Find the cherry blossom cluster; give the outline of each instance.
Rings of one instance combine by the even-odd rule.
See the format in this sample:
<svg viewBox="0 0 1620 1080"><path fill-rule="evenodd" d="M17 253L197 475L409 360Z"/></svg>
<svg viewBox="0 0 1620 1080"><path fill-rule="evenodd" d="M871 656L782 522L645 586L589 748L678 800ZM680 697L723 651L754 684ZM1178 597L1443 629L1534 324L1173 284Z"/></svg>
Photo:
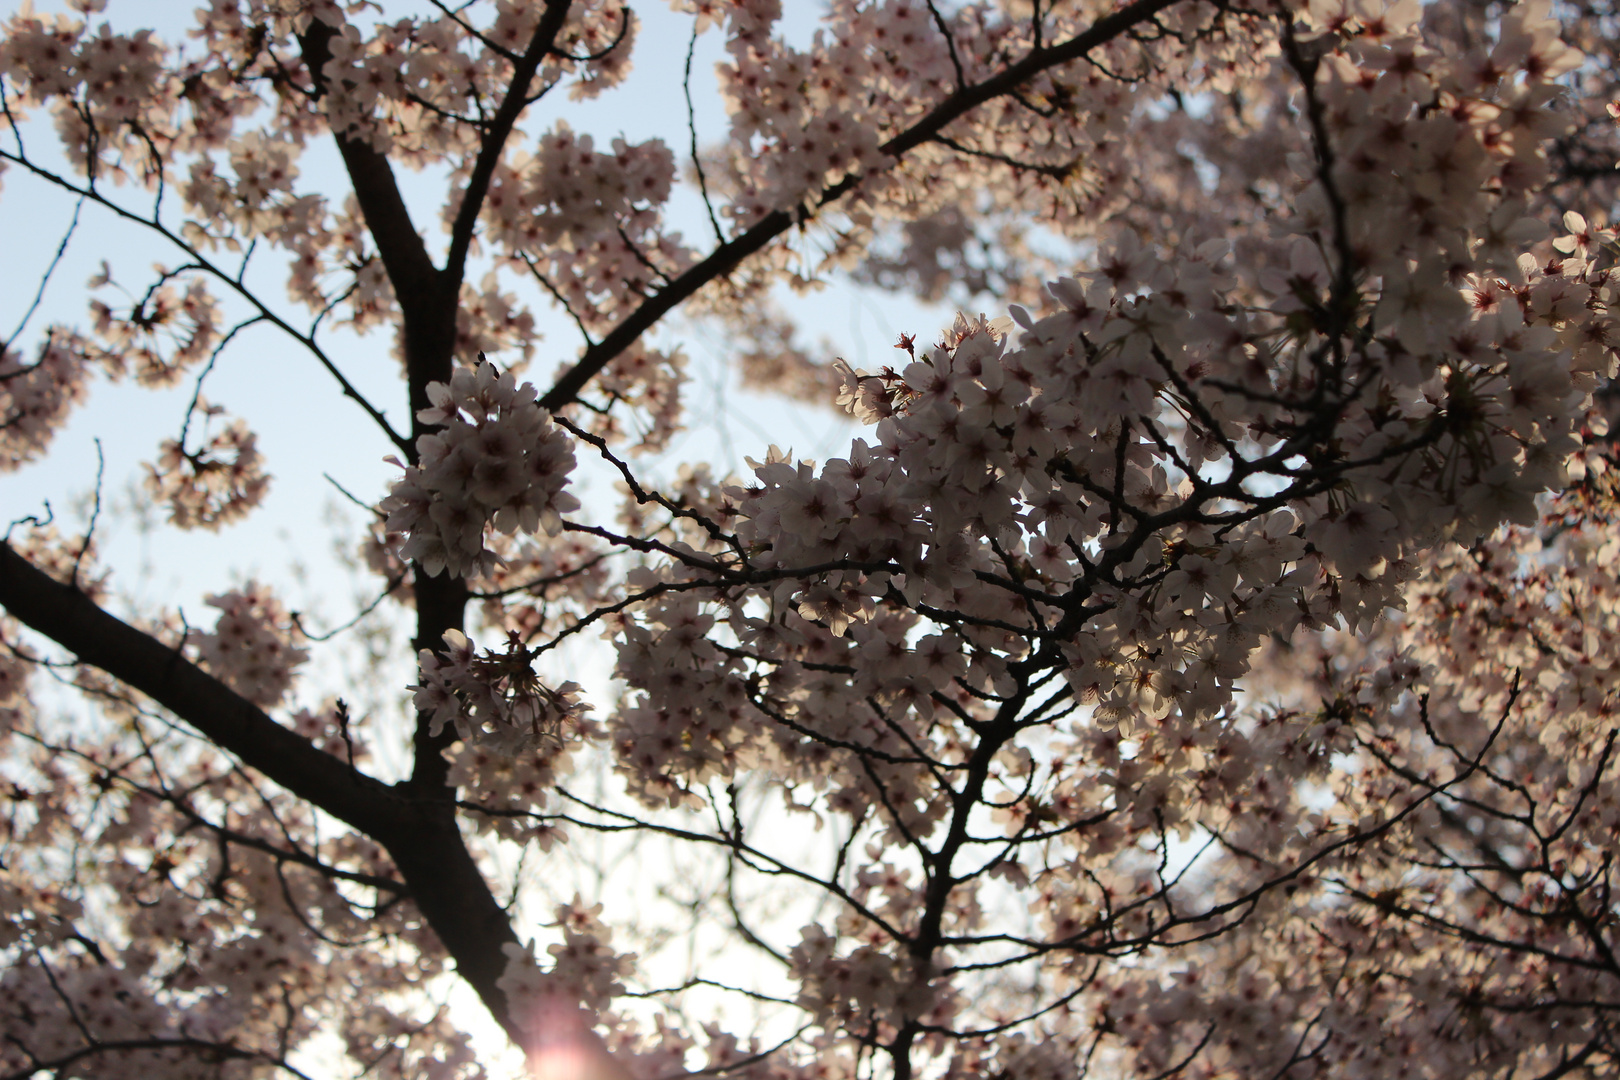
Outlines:
<svg viewBox="0 0 1620 1080"><path fill-rule="evenodd" d="M731 3L718 0L672 0L671 6L694 17L696 32L700 33L724 23L732 36L744 40L760 41L766 38L775 24L782 16L782 0L737 0Z"/></svg>
<svg viewBox="0 0 1620 1080"><path fill-rule="evenodd" d="M1321 785L1312 806L1292 797L1274 807L1278 827L1269 841L1227 831L1217 815L1203 818L1223 843L1274 873L1319 857L1265 913L1265 932L1237 935L1172 975L1117 972L1093 995L1131 1071L1152 1076L1204 1043L1203 1071L1218 1078L1281 1069L1302 1049L1335 1074L1383 1074L1419 1063L1434 1075L1463 1073L1477 1064L1481 1046L1451 1030L1457 1009L1466 1007L1491 1021L1490 1057L1499 1067L1546 1071L1584 1049L1583 1023L1559 1003L1610 993L1615 976L1593 960L1607 951L1603 931L1565 936L1562 928L1606 908L1612 876L1603 856L1620 833L1620 782L1614 777L1614 682L1602 657L1616 628L1615 485L1607 421L1595 416L1584 426L1583 480L1530 526L1514 526L1471 545L1441 547L1423 561L1424 575L1407 588L1408 611L1368 639L1337 633L1296 639L1299 662L1273 667L1267 693L1286 704L1266 720L1296 745L1324 725L1337 729L1327 751L1353 759L1354 769L1312 769ZM1377 830L1379 858L1320 856L1364 830Z"/></svg>
<svg viewBox="0 0 1620 1080"><path fill-rule="evenodd" d="M551 688L531 669L533 655L514 634L505 650L480 652L462 633L452 630L444 634L445 649L441 652L424 649L419 654L421 684L413 687L415 708L431 717L431 732L436 735L449 723L465 743L488 746L503 755L516 756L557 749L582 726L589 704L580 699L581 687L572 681Z"/></svg>
<svg viewBox="0 0 1620 1080"><path fill-rule="evenodd" d="M204 281L195 277L188 281L183 293L164 274L165 281L153 288L127 312L117 312L98 299L90 302L96 337L96 356L110 374L117 378L130 371L142 386L163 387L175 385L186 370L208 358L218 341L220 313L217 302ZM101 273L90 282L94 286L105 285L110 279L105 262Z"/></svg>
<svg viewBox="0 0 1620 1080"><path fill-rule="evenodd" d="M315 124L330 124L417 163L476 147L479 129L469 118L510 72L513 59L500 44L534 32L541 9L522 4L498 4L491 29L480 42L450 15L365 25L347 21L358 13L328 2L286 10L274 5L218 3L198 12L201 53L180 54L148 32L127 36L73 18L23 13L10 18L0 49L0 71L16 118L41 105L53 111L82 170L132 176L148 186L173 183L189 210L180 234L200 252L249 250L260 241L283 250L293 259L288 289L297 302L365 330L395 315L393 293L357 205L333 206L322 194L304 191L299 161ZM500 178L484 212L503 239L500 253L530 279L519 253L538 260L576 310L597 324L612 318L654 283L694 261L676 239L662 234L658 207L670 197L674 159L658 140L601 154L561 128L502 175L523 174L529 206L501 209ZM115 367L128 367L127 345L139 373L171 373L214 344L213 310L189 311L205 294L190 284L184 301L164 290L122 318L98 308L99 331ZM622 80L638 22L629 8L610 2L572 4L555 51L544 58L540 79L572 78L574 97L592 97ZM493 277L471 291L458 316L459 353L531 350L532 319L508 289ZM333 28L319 94L280 95L270 123L242 130L261 104L252 80L306 80L310 74L283 60L299 48L265 49L263 35L303 33L313 26ZM524 241L515 231L524 216L547 223ZM88 87L93 101L86 115L73 102ZM179 347L158 348L153 334L172 336ZM173 316L193 319L188 334Z"/></svg>
<svg viewBox="0 0 1620 1080"><path fill-rule="evenodd" d="M192 635L200 662L249 701L266 709L280 703L293 683L295 669L310 656L302 645L303 635L279 600L264 586L251 581L240 589L206 597L205 602L221 612L213 630Z"/></svg>
<svg viewBox="0 0 1620 1080"><path fill-rule="evenodd" d="M458 311L456 355L468 363L486 353L519 354L521 364L532 358L538 336L533 314L510 293L501 290L499 278L492 273L485 276L477 287L464 286L463 301Z"/></svg>
<svg viewBox="0 0 1620 1080"><path fill-rule="evenodd" d="M332 223L333 238L326 258L352 270L353 291L346 304L349 323L359 330L388 325L390 320L397 317L398 307L393 287L379 256L371 247L358 202L351 196ZM308 267L311 274L323 264L311 250L299 248L300 264ZM326 293L318 287L306 290L309 297L326 300ZM470 338L476 336L480 328L469 326L465 335Z"/></svg>
<svg viewBox="0 0 1620 1080"><path fill-rule="evenodd" d="M98 565L99 547L93 535L65 532L52 523L37 525L24 524L23 528L14 528L6 542L10 547L59 582L74 582L77 588L99 603L108 596L108 572Z"/></svg>
<svg viewBox="0 0 1620 1080"><path fill-rule="evenodd" d="M1047 310L994 321L962 319L932 348L902 338L906 362L873 373L844 368L841 403L876 432L821 466L772 451L747 484L708 482L680 502L696 516L663 526L666 562L629 578L643 600L614 626L620 675L635 691L607 724L630 789L650 805L703 805L705 788L754 772L820 791L816 806L871 825L882 845L953 844L976 749L1030 727L1048 730L1041 763L1010 741L977 783L1011 847L939 902L914 885L880 904L867 896L837 936L817 928L795 955L804 1004L826 1027L877 1040L930 1008L882 944L930 916L971 934L991 878L1040 892L1028 963L1054 949L1049 979L1078 989L1095 952L1167 932L1159 909L1193 902L1196 892L1128 854L1148 837L1214 831L1245 858L1226 868L1209 904L1232 903L1345 834L1343 820L1311 817L1299 794L1356 747L1355 720L1408 704L1418 664L1390 661L1330 709L1238 719L1234 695L1263 641L1330 625L1364 629L1405 600L1423 548L1536 518L1536 493L1564 484L1584 396L1616 370L1605 233L1572 214L1550 246L1524 195L1545 170L1544 141L1564 125L1545 87L1572 62L1528 8L1507 15L1485 86L1478 57L1445 57L1418 41L1415 9L1397 8L1288 47L1276 62L1304 81L1298 216L1277 221L1282 265L1245 275L1218 241L1158 250L1128 233L1100 249L1092 269L1050 284ZM1166 1010L1121 1004L1107 1014L1149 1075L1198 1044L1161 1038ZM1234 1013L1263 980L1203 1004L1245 1046L1276 1017L1264 1010ZM1144 1003L1160 992L1158 973L1120 980ZM1035 869L1061 865L1053 849L1084 862L1084 874Z"/></svg>
<svg viewBox="0 0 1620 1080"><path fill-rule="evenodd" d="M603 370L597 381L597 392L608 400L626 408L605 414L593 414L584 419L593 434L613 442L628 442L633 453L655 453L666 448L670 439L684 426L685 408L683 389L687 381L687 356L679 350L657 350L638 343L628 348Z"/></svg>
<svg viewBox="0 0 1620 1080"><path fill-rule="evenodd" d="M26 361L9 347L0 351L0 470L11 471L41 455L73 407L87 396L89 372L81 343L70 335L53 333L47 338L34 361Z"/></svg>
<svg viewBox="0 0 1620 1080"><path fill-rule="evenodd" d="M443 151L462 142L466 129L448 121L475 113L478 97L499 86L536 31L544 9L528 4L499 0L485 32L470 41L463 22L451 14L425 18L402 18L367 28L349 22L333 4L313 15L341 31L331 41L331 56L320 73L328 89L322 104L334 129L361 135L375 146L417 155ZM576 100L593 97L618 84L626 73L638 23L633 13L617 0L589 0L572 6L553 51L544 58L539 75L548 84L573 75L571 94Z"/></svg>
<svg viewBox="0 0 1620 1080"><path fill-rule="evenodd" d="M675 170L674 156L662 140L655 139L633 146L620 137L613 141L611 154L598 151L590 134L577 134L564 122L543 136L533 157L514 159L500 176L489 200L490 215L506 230L517 230L503 237L517 250L544 250L563 242L582 249L603 233L613 233L621 223L633 226L638 209L661 204L669 197Z"/></svg>
<svg viewBox="0 0 1620 1080"><path fill-rule="evenodd" d="M745 387L778 393L790 400L821 402L830 400L838 385L838 373L795 339L795 325L775 306L753 305L737 330L742 340L736 362L738 376Z"/></svg>
<svg viewBox="0 0 1620 1080"><path fill-rule="evenodd" d="M183 1037L177 1019L153 1002L139 970L109 964L56 971L34 962L10 968L0 979L0 1015L29 1055L47 1061L65 1058L95 1042L170 1038L178 1042ZM36 1024L26 1031L23 1022L32 1014L34 1003L55 997L74 1000L76 1024ZM148 1056L147 1067L157 1065L180 1076L200 1078L208 1073L196 1056L172 1051ZM8 1065L27 1056L8 1046L6 1056ZM138 1075L131 1071L114 1075Z"/></svg>
<svg viewBox="0 0 1620 1080"><path fill-rule="evenodd" d="M452 51L437 57L439 63L419 62L411 66L401 63L415 28L408 20L382 25L368 41L359 26L344 23L341 14L332 22L340 31L329 41L330 58L318 74L325 88L324 107L332 129L365 138L381 151L392 146L387 125L378 122L379 106L389 101L403 101L414 88L444 90L455 87L463 98L472 90L464 60L454 52L454 40L432 33L427 40L450 46Z"/></svg>
<svg viewBox="0 0 1620 1080"><path fill-rule="evenodd" d="M539 739L518 753L510 753L486 741L459 741L446 754L450 762L450 781L460 789L470 811L469 824L479 832L549 852L567 836L561 823L543 813L553 801L556 787L575 767L575 752L600 733L582 713L573 717L573 738Z"/></svg>
<svg viewBox="0 0 1620 1080"><path fill-rule="evenodd" d="M1208 59L1201 51L1168 48L1154 52L1117 38L1097 49L1092 58L1115 77L1101 77L1094 71L1059 68L1036 78L1020 103L992 101L973 130L929 140L897 165L881 148L961 86L985 80L1004 56L1020 55L1084 31L1097 13L1083 7L1048 12L1039 36L1023 18L997 18L975 7L947 13L913 0L865 4L849 0L831 5L825 30L807 49L798 49L768 34L781 9L776 3L742 4L728 11L728 62L719 68L732 126L726 180L735 189L725 212L745 227L772 210L801 208L812 213L824 189L863 177L862 193L903 222L959 205L983 214L986 202L1009 209L1035 198L1049 199L1053 225L1092 235L1132 193L1132 169L1121 136L1138 106L1166 87L1200 79ZM1276 47L1241 17L1194 5L1165 13L1179 42L1210 37L1210 51L1224 50L1252 65ZM719 20L700 3L693 6L701 27Z"/></svg>
<svg viewBox="0 0 1620 1080"><path fill-rule="evenodd" d="M861 85L865 58L859 45L824 59L824 66L777 40L737 36L727 42L735 63L720 69L730 113L735 146L769 148L771 152L758 155L756 170L741 182L741 190L727 210L744 226L771 210L796 205L847 174L860 174L880 164L879 139L869 116L857 114L852 92ZM920 8L906 8L919 28L926 17ZM808 80L817 93L806 95L799 89ZM853 40L840 35L840 44Z"/></svg>
<svg viewBox="0 0 1620 1080"><path fill-rule="evenodd" d="M853 1024L865 1018L874 1018L893 1031L909 1021L922 1020L933 1025L949 1024L961 1003L935 1001L938 994L931 972L913 959L898 959L873 946L861 946L845 957L836 956L837 940L815 924L805 927L802 940L791 952L792 969L801 986L797 1003L824 1027Z"/></svg>
<svg viewBox="0 0 1620 1080"><path fill-rule="evenodd" d="M27 360L8 347L0 352L0 470L12 470L40 455L73 408L85 399L94 365L115 379L132 371L139 384L156 387L173 385L185 370L207 357L218 341L218 305L204 282L193 278L182 292L165 275L130 311L118 312L96 299L90 305L94 326L89 336L54 327L46 333L33 360ZM108 284L106 264L91 282L92 287Z"/></svg>
<svg viewBox="0 0 1620 1080"><path fill-rule="evenodd" d="M4 42L0 44L0 76L18 85L28 103L37 103L56 97L81 96L87 109L98 121L115 126L140 119L169 77L163 63L162 44L150 30L120 35L103 24L96 33L88 33L87 24L68 15L41 15L27 9L12 18Z"/></svg>
<svg viewBox="0 0 1620 1080"><path fill-rule="evenodd" d="M292 231L297 225L318 225L322 203L314 198L299 200L293 189L299 175L297 160L300 148L289 140L274 140L262 132L251 131L225 144L226 156L234 177L220 174L212 157L200 157L193 162L181 192L201 223L194 225L187 236L208 249L227 226L249 237L262 235L293 242Z"/></svg>
<svg viewBox="0 0 1620 1080"><path fill-rule="evenodd" d="M964 678L983 693L1008 693L1007 668L1042 625L1062 624L1064 591L1102 565L1118 576L1086 584L1099 602L1082 635L1059 643L1073 690L1128 733L1137 721L1180 713L1190 720L1219 713L1261 636L1340 617L1359 622L1399 599L1405 546L1453 528L1484 529L1528 506L1533 492L1559 479L1578 382L1567 366L1590 325L1607 325L1601 308L1588 305L1590 265L1574 257L1523 265L1512 305L1459 304L1458 340L1507 340L1472 371L1459 357L1440 379L1411 364L1409 377L1439 393L1410 394L1405 415L1389 403L1396 383L1381 354L1370 358L1369 382L1384 387L1385 414L1362 425L1360 450L1347 443L1355 424L1334 428L1337 480L1326 497L1308 472L1273 466L1296 454L1310 461L1309 419L1262 408L1251 425L1300 432L1243 455L1234 429L1212 421L1235 413L1248 355L1191 351L1177 322L1199 323L1219 342L1216 248L1152 266L1150 254L1128 245L1105 254L1102 274L1052 286L1064 309L1039 321L1016 311L1025 333L1018 348L986 324L959 323L948 341L898 373L848 373L845 399L858 414L879 422L877 447L857 442L851 455L817 470L775 456L756 467L757 487L727 489L740 573L780 572L762 597L800 617L767 625L738 599L728 603L742 647L802 645L808 619L840 638L864 622L894 653L883 671L905 703L927 700ZM697 644L718 621L692 597L661 598L645 609L657 632L625 631L620 670L657 701L692 700L663 686L671 673L710 668L720 744L739 719L724 671L748 665ZM907 646L912 623L878 618L884 601L968 613L965 622ZM1240 478L1274 476L1282 495L1247 499L1231 478L1214 483L1191 468L1195 461L1219 461ZM1176 446L1156 431L1155 399L1177 380L1188 422ZM1582 302L1557 327L1534 325L1541 295L1573 290ZM1142 523L1150 513L1171 522L1169 536L1123 530L1125 514ZM1005 564L961 539L975 534L1006 545ZM1236 596L1239 606L1228 620L1210 619L1210 598ZM1399 473L1384 468L1388 447L1407 443L1412 457ZM627 736L642 770L659 759L649 741ZM1201 510L1246 501L1258 509L1246 519ZM1126 580L1138 580L1158 611L1138 599L1124 606ZM704 576L703 562L687 558L670 566L676 574ZM1200 296L1208 307L1177 312L1168 298ZM681 739L687 761L708 760L697 740ZM858 674L848 689L858 699L879 688ZM795 567L844 567L800 582ZM1031 602L1051 607L1033 624L1023 612ZM1605 348L1585 362L1609 367L1614 359ZM1155 273L1164 275L1151 293L1132 298Z"/></svg>
<svg viewBox="0 0 1620 1080"><path fill-rule="evenodd" d="M399 551L404 539L401 535L388 533L380 518L374 518L368 525L367 531L355 554L359 564L371 574L389 584L387 596L408 607L414 603L414 573L410 565L400 557Z"/></svg>
<svg viewBox="0 0 1620 1080"><path fill-rule="evenodd" d="M676 172L673 154L660 138L634 144L615 137L610 153L599 150L590 134L577 134L564 122L541 136L534 153L515 153L496 170L483 210L488 235L526 272L539 273L587 325L607 325L656 283L677 274L695 260L674 235L663 235L660 208L669 198Z"/></svg>
<svg viewBox="0 0 1620 1080"><path fill-rule="evenodd" d="M431 383L427 389L434 406L419 413L419 421L443 428L418 439L419 462L409 467L381 505L388 532L405 536L401 554L435 576L447 569L454 576L490 573L497 555L484 543L487 528L509 535L518 532L557 534L562 528L561 515L579 508L578 498L564 491L575 463L571 442L536 402L537 392L531 383L517 384L512 373L482 360L475 366L458 367L449 384Z"/></svg>
<svg viewBox="0 0 1620 1080"><path fill-rule="evenodd" d="M379 307L377 275L364 273L368 262L362 231L353 220L357 211L349 207L348 219L332 214L323 196L295 192L298 175L297 157L302 148L294 138L273 139L264 132L250 131L237 138L220 140L232 174L221 173L213 156L200 156L193 160L179 189L191 214L181 233L199 252L236 251L260 238L289 252L287 291L294 300L319 312L330 302L322 280L341 270L356 289L348 306L353 321L368 326L367 315Z"/></svg>
<svg viewBox="0 0 1620 1080"><path fill-rule="evenodd" d="M239 1066L274 1064L278 1037L302 1044L320 1030L337 1034L357 1053L398 1053L429 1075L469 1076L466 1037L439 1020L403 1014L369 985L407 986L435 976L437 949L392 902L368 908L311 868L341 866L356 875L386 878L392 868L378 846L354 835L317 839L307 808L283 796L254 800L255 781L220 760L176 753L161 767L150 761L103 757L93 748L63 748L47 717L29 717L27 736L7 742L6 798L0 807L0 947L8 951L0 988L0 1068L27 1072L49 1062L91 1061L96 1075L133 1078L152 1073L199 1078L219 1075L221 1060ZM69 833L107 853L109 858L45 878L31 870L30 857ZM95 686L123 709L113 715L142 731L153 752L173 736L112 683ZM411 949L403 962L341 946L381 935ZM305 861L295 867L271 855L290 836L299 836ZM225 834L259 839L260 846L229 850L220 842ZM226 806L232 807L227 833L215 832ZM107 934L105 920L116 911L120 933ZM307 932L313 923L330 933L324 943Z"/></svg>
<svg viewBox="0 0 1620 1080"><path fill-rule="evenodd" d="M506 945L507 965L499 984L512 1004L513 1015L526 1025L545 1023L550 1008L579 1006L598 1012L625 989L620 980L629 975L635 957L615 952L610 946L612 932L601 920L602 905L586 906L577 896L572 903L557 906L554 926L561 931L562 940L546 948L553 961L548 969L541 970L532 943L527 947L512 944Z"/></svg>
<svg viewBox="0 0 1620 1080"><path fill-rule="evenodd" d="M472 583L484 600L482 610L486 625L507 632L516 632L527 642L551 636L616 595L606 547L578 534L566 534L553 538L492 536L499 562L488 576Z"/></svg>
<svg viewBox="0 0 1620 1080"><path fill-rule="evenodd" d="M183 529L199 528L215 531L248 515L267 495L270 481L257 445L257 438L242 419L232 419L223 429L209 435L198 450L188 450L181 440L163 440L157 462L146 465L145 487L153 498L168 506L170 522ZM199 399L198 405L210 427L224 410Z"/></svg>
<svg viewBox="0 0 1620 1080"><path fill-rule="evenodd" d="M0 731L9 731L20 724L29 708L27 694L28 682L34 668L16 653L20 643L19 626L10 618L0 618Z"/></svg>

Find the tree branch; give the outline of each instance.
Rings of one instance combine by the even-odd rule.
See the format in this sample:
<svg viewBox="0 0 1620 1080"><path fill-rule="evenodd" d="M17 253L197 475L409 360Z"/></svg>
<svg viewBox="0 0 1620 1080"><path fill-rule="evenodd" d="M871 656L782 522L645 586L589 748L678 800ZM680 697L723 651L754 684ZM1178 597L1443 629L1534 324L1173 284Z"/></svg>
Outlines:
<svg viewBox="0 0 1620 1080"><path fill-rule="evenodd" d="M737 237L716 247L709 255L641 304L585 353L539 400L542 407L554 411L573 401L590 379L669 312L711 281L728 274L738 263L762 249L804 217L802 207L769 213ZM1084 32L1051 48L1034 48L1025 58L985 81L964 87L951 94L914 125L884 143L879 149L893 160L884 169L894 166L906 152L934 139L945 128L980 105L1015 90L1023 82L1049 68L1074 60L1170 7L1181 0L1139 0L1099 20ZM833 204L872 174L850 174L824 191L815 202L815 210Z"/></svg>
<svg viewBox="0 0 1620 1080"><path fill-rule="evenodd" d="M121 680L174 713L211 742L282 787L382 844L393 859L415 904L456 963L457 968L513 1039L523 1046L530 1037L509 1015L505 994L496 984L508 961L503 947L519 941L463 840L450 798L413 799L410 782L396 789L354 770L348 763L317 748L164 643L100 608L81 590L57 581L0 541L0 608L75 654L78 660Z"/></svg>
<svg viewBox="0 0 1620 1080"><path fill-rule="evenodd" d="M394 800L386 786L373 778L351 772L347 764L312 745L166 644L103 610L79 589L56 581L6 544L0 542L0 605L16 618L75 654L79 661L98 668L132 686L182 718L211 741L282 786L357 829L371 834L384 828Z"/></svg>
<svg viewBox="0 0 1620 1080"><path fill-rule="evenodd" d="M514 70L505 96L487 127L451 231L451 240L444 272L459 287L480 211L490 183L506 144L523 110L529 103L528 88L544 59L553 52L557 35L563 27L571 0L547 0L545 12L525 53L515 61ZM627 25L629 16L626 12L623 16Z"/></svg>
<svg viewBox="0 0 1620 1080"><path fill-rule="evenodd" d="M412 221L387 156L374 149L368 142L334 130L333 134L367 226L408 321L413 307L436 296L439 288L438 274L421 236ZM331 56L330 43L339 30L316 19L298 38L317 100L328 92L323 70Z"/></svg>

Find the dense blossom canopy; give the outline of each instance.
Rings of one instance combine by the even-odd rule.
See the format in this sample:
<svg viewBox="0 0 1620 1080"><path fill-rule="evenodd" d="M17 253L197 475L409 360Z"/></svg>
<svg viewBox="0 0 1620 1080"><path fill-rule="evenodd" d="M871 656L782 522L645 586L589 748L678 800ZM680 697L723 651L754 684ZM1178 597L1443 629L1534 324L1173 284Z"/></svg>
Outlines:
<svg viewBox="0 0 1620 1080"><path fill-rule="evenodd" d="M87 317L11 338L0 351L0 470L34 469L99 380L195 388L182 430L153 449L142 488L175 528L227 534L266 500L272 468L248 420L202 395L214 365L280 333L272 379L296 352L354 404L355 433L329 451L391 457L395 480L372 497L354 565L376 598L338 633L318 635L262 580L219 589L211 628L131 602L87 531L18 516L0 558L0 1078L375 1074L467 1080L487 1074L446 987L465 983L541 1075L834 1080L840 1077L1606 1077L1620 1070L1615 844L1620 843L1620 490L1608 416L1620 352L1614 232L1617 20L1603 0L972 2L832 0L813 36L788 33L779 0L678 0L654 17L618 0L349 4L328 0L211 0L176 41L123 23L141 13L81 0L66 15L21 8L0 29L1 165L148 232L163 261L143 283L94 278ZM724 337L746 383L844 411L861 435L826 462L761 445L743 477L691 460L661 483L651 467L693 409L688 359L659 328L673 312ZM997 310L901 340L876 371L807 352L782 296L835 278ZM640 142L579 129L553 113L621 90L638 50L684 48L690 130ZM718 35L726 140L700 144L691 63L704 35ZM348 345L375 329L394 342L399 403L363 393ZM668 902L688 925L615 924L615 889ZM393 652L414 655L416 676L380 688L400 708L357 711ZM400 168L444 188L439 221L413 220ZM566 855L595 873L599 894L559 895L546 876ZM542 306L572 321L578 348L537 341ZM585 472L618 482L618 516L580 495ZM612 657L614 680L587 694L583 655ZM270 262L286 294L255 287ZM53 677L94 709L66 708Z"/></svg>

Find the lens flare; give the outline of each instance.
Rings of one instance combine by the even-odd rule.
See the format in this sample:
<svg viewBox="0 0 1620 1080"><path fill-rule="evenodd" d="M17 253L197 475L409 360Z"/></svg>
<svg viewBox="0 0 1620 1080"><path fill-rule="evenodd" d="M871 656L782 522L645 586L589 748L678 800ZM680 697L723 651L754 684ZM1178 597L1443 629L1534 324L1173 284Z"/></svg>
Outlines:
<svg viewBox="0 0 1620 1080"><path fill-rule="evenodd" d="M534 1006L525 1026L533 1035L527 1053L527 1067L530 1080L629 1080L629 1074L610 1054L599 1035L593 1030L591 1015L573 1003L556 999L547 999Z"/></svg>

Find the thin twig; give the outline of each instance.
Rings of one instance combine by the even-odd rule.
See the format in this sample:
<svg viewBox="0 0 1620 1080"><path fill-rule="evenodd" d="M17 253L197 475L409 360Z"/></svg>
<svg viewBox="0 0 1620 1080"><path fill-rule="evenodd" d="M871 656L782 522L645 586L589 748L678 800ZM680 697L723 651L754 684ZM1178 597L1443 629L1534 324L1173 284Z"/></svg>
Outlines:
<svg viewBox="0 0 1620 1080"><path fill-rule="evenodd" d="M40 281L33 298L14 331L6 341L0 343L0 353L5 352L20 336L41 303L51 278L63 258L78 225L81 211L85 202L85 197L81 196L76 202L70 223Z"/></svg>
<svg viewBox="0 0 1620 1080"><path fill-rule="evenodd" d="M683 82L683 87L687 107L691 157L698 182L701 196L716 239L717 244L725 245L726 239L717 218L708 188L705 171L700 157L695 112L691 88L692 68L698 36L697 24L695 20L686 58Z"/></svg>

